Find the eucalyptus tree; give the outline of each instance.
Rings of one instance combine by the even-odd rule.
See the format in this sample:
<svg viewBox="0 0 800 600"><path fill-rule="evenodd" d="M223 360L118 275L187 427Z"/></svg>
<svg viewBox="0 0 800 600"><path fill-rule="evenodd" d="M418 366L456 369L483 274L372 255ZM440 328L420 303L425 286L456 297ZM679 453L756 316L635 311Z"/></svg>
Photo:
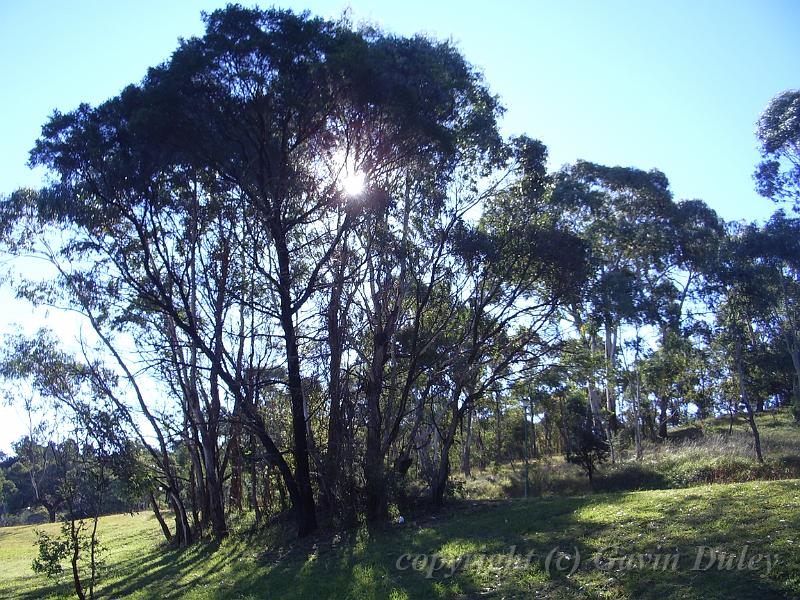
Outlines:
<svg viewBox="0 0 800 600"><path fill-rule="evenodd" d="M511 146L512 172L510 184L487 198L478 225L464 223L453 233L452 250L458 265L450 292L457 310L446 331L447 349L441 356L440 364L450 382L451 391L435 424L441 443L436 474L430 490L434 504L442 503L450 471L450 450L464 415L479 399L498 386L514 380L549 352L555 336L553 317L559 304L574 295L585 271L585 247L579 239L565 230L558 214L546 210L544 195L551 183L545 169L547 150L540 142L525 137L514 139ZM560 251L565 246L573 249L568 255Z"/></svg>
<svg viewBox="0 0 800 600"><path fill-rule="evenodd" d="M700 200L674 202L666 176L657 170L646 172L635 168L607 167L579 161L557 173L557 184L551 197L554 207L566 211L574 229L590 245L592 252L592 272L586 282L581 300L568 307L565 313L584 343L591 358L586 376L590 406L596 419L605 413L610 435L617 431L618 356L623 345L624 325L654 326L663 341L670 334L683 335L682 329L694 321L694 312L703 289L708 260L716 256L722 232L722 221ZM605 391L605 407L602 411L597 381L603 379ZM602 358L602 364L595 358L599 353Z"/></svg>
<svg viewBox="0 0 800 600"><path fill-rule="evenodd" d="M800 211L800 90L786 90L772 99L758 120L756 132L763 160L758 166L754 176L757 191L762 195L777 202L791 202L795 212Z"/></svg>
<svg viewBox="0 0 800 600"><path fill-rule="evenodd" d="M661 340L659 347L643 360L640 367L644 389L655 397L658 410L657 421L659 438L666 439L668 435L668 423L676 423L687 404L695 395L697 388L701 385L702 367L698 368L698 355L691 339L675 331L669 331Z"/></svg>
<svg viewBox="0 0 800 600"><path fill-rule="evenodd" d="M420 358L446 320L446 314L439 315L439 324L427 323L439 310L430 306L434 289L446 275L446 244L457 215L465 209L448 195L457 177L475 177L497 163L503 150L495 120L501 109L474 69L448 44L435 44L423 39L376 38L361 75L366 83L359 102L347 105L342 130L345 170L363 176L364 188L350 192L350 212L358 210L360 218L346 235L331 272L330 295L326 308L330 358L331 422L328 450L333 457L337 450L331 440L340 440L339 419L343 344L363 361L363 368L354 369L351 375L362 382L366 420L364 467L366 509L369 519L385 515L385 458L399 435L413 388L422 371ZM400 336L406 344L402 355L397 354ZM343 314L351 327L342 332L341 321ZM335 482L335 467L328 477Z"/></svg>
<svg viewBox="0 0 800 600"><path fill-rule="evenodd" d="M47 445L55 472L55 484L63 501L65 513L60 539L43 532L38 533L39 556L33 563L33 570L53 575L61 572L61 560L69 560L76 595L80 598L93 598L100 563L97 530L112 475L117 474L124 478L130 471L130 463L135 460L128 442L125 416L108 396L108 390L116 386L116 376L101 364L82 361L61 350L51 334L41 329L33 338L18 336L11 338L0 363L0 376L16 383L27 379L36 393L53 403L51 409L59 415L62 439L49 441ZM88 563L88 573L79 567L79 563Z"/></svg>
<svg viewBox="0 0 800 600"><path fill-rule="evenodd" d="M57 473L52 450L47 443L39 443L35 440L25 436L13 444L13 449L18 458L15 469L15 475L24 475L24 479L18 482L18 488L22 490L23 494L31 500L30 505L41 505L47 512L49 522L56 523L58 512L63 508L65 500L62 489L58 485Z"/></svg>
<svg viewBox="0 0 800 600"><path fill-rule="evenodd" d="M591 248L592 270L585 283L584 292L579 302L574 302L565 312L593 356L598 352L599 336L602 330L603 378L605 382L605 412L610 433L617 431L617 369L616 358L619 347L619 333L621 324L645 321L648 309L647 278L659 279L652 273L661 271L666 262L664 257L673 251L672 227L668 227L674 208L667 178L658 170L646 172L635 168L611 167L580 161L574 165L563 169L557 175L557 183L551 198L555 209L565 211L573 228ZM588 383L589 403L596 420L601 412L598 387L594 376L590 376Z"/></svg>
<svg viewBox="0 0 800 600"><path fill-rule="evenodd" d="M566 459L570 462L578 465L586 472L591 490L595 491L594 476L599 465L606 461L609 454L609 443L604 437L604 433L597 425L592 416L590 407L580 396L574 395L568 399L565 417L565 426L567 442L565 450Z"/></svg>
<svg viewBox="0 0 800 600"><path fill-rule="evenodd" d="M739 403L744 407L754 438L755 453L759 461L763 461L759 432L754 415L752 391L752 360L758 353L764 326L770 317L771 307L775 305L774 271L760 260L758 254L753 252L754 236L758 235L758 228L754 225L730 224L728 235L714 270L713 280L715 295L712 299L716 317L716 331L717 343L722 347L727 359L729 374L736 383Z"/></svg>
<svg viewBox="0 0 800 600"><path fill-rule="evenodd" d="M752 296L751 303L759 309L751 315L759 324L766 337L780 342L793 367L793 405L796 418L800 421L800 338L798 334L800 327L800 220L786 216L783 211L778 211L761 227L753 225L746 227L739 238L738 256L749 265L750 271L757 275L757 283L746 287L745 291Z"/></svg>
<svg viewBox="0 0 800 600"><path fill-rule="evenodd" d="M147 392L138 359L148 352L148 338L164 331L163 322L141 296L135 286L126 285L125 276L139 285L142 280L133 275L141 265L130 253L135 246L119 220L105 219L98 212L82 211L60 188L39 191L19 190L2 204L4 243L9 251L46 260L52 268L53 279L22 279L17 286L17 294L37 304L77 312L83 316L96 335L97 343L115 366L116 373L127 385L119 387L110 386L111 376L95 377L97 385L105 385L105 396L114 404L147 452L158 473L156 477L165 490L176 521L175 541L181 546L190 543L195 537L189 522L182 481L172 453L173 439L170 422L176 414L169 409L162 416L155 401ZM138 351L130 352L131 335L137 340ZM84 236L76 235L81 226L86 227ZM119 236L113 237L111 231L115 225Z"/></svg>

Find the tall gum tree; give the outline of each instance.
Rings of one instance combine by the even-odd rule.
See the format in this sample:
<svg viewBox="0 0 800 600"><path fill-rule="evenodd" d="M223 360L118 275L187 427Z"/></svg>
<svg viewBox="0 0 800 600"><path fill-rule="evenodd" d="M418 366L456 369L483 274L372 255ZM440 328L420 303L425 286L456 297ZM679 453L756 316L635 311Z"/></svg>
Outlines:
<svg viewBox="0 0 800 600"><path fill-rule="evenodd" d="M644 171L636 168L610 167L581 161L556 173L556 183L550 197L554 210L561 210L573 229L590 247L592 269L580 300L567 308L566 313L584 342L592 360L587 382L589 401L595 419L604 414L608 433L615 434L619 426L617 413L618 377L618 355L621 344L620 329L624 324L651 323L659 325L662 335L679 320L692 286L697 279L692 260L702 252L696 231L715 216L707 214L702 203L691 202L677 204L673 201L666 176L658 170ZM605 406L601 408L599 379L604 381ZM595 364L597 355L602 356L602 365ZM690 224L684 233L680 223ZM684 275L675 277L679 270Z"/></svg>

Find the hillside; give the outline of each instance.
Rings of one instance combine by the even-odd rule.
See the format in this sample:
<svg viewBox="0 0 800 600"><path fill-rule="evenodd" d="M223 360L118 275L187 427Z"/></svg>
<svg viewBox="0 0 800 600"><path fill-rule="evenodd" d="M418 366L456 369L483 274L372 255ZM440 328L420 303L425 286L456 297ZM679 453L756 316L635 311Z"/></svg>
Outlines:
<svg viewBox="0 0 800 600"><path fill-rule="evenodd" d="M243 529L218 546L212 544L198 545L184 552L161 547L156 523L149 514L119 515L102 518L100 536L108 551L99 596L106 598L394 598L562 598L755 599L800 597L800 480L698 486L690 489L617 493L523 500L461 502L436 517L426 516L376 531L360 530L349 535L321 533L308 541L287 543L276 531L249 536ZM57 588L29 570L34 554L34 527L8 527L0 530L0 598L56 598L70 592L68 587ZM729 554L725 562L719 554L710 569L711 549ZM571 576L575 555L581 559Z"/></svg>
<svg viewBox="0 0 800 600"><path fill-rule="evenodd" d="M613 464L609 461L601 465L595 479L595 491L610 492L682 488L713 483L741 483L750 481L800 478L800 429L787 408L757 414L756 419L760 433L765 460L761 465L755 458L752 433L744 415L735 416L732 423L728 416L695 421L670 430L668 440L659 443L644 442L642 461L636 461L631 439L621 439L620 459ZM454 493L461 498L489 500L524 496L524 463L518 459L509 463L491 466L483 471L473 469L471 477L466 478L460 473L453 473ZM586 494L592 492L585 474L579 466L566 462L561 455L543 457L529 460L529 495L534 496L557 496Z"/></svg>

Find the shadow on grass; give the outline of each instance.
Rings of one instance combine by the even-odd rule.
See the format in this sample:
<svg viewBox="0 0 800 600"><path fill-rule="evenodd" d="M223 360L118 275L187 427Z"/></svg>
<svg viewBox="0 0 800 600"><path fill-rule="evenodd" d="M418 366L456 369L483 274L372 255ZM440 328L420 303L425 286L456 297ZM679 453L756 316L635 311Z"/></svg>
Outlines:
<svg viewBox="0 0 800 600"><path fill-rule="evenodd" d="M698 545L737 553L747 544L750 554L773 552L778 526L792 532L800 529L797 511L781 512L785 498L800 491L797 482L781 482L768 488L710 488L637 494L599 494L568 498L454 503L438 514L409 517L404 526L390 525L336 533L328 531L277 549L268 532L235 536L221 544L201 543L184 550L158 546L114 565L99 593L101 597L253 599L274 598L322 599L537 598L751 599L783 599L798 591L785 583L800 572L797 558L790 558L767 576L763 570L691 570ZM681 554L675 568L610 568L595 561L613 551L614 556L660 552ZM769 519L754 519L754 498L769 514ZM30 599L59 590L54 588L17 596ZM777 490L784 500L770 500ZM573 572L576 555L582 558Z"/></svg>
<svg viewBox="0 0 800 600"><path fill-rule="evenodd" d="M44 585L40 585L42 580L36 580L36 587L33 591L30 587L32 577L23 579L16 579L10 584L3 585L3 593L8 593L8 598L13 598L21 600L38 600L44 597L68 597L75 592L70 581L59 584L49 582Z"/></svg>
<svg viewBox="0 0 800 600"><path fill-rule="evenodd" d="M180 549L160 544L144 555L136 556L113 565L114 572L120 575L119 580L102 587L103 596L117 598L130 596L140 590L153 589L154 595L149 597L156 597L167 599L184 597L188 591L202 584L214 575L213 568L208 565L220 549L220 542L200 542L187 549ZM226 555L225 560L236 560L239 554L235 550L231 553ZM222 556L215 556L219 561Z"/></svg>

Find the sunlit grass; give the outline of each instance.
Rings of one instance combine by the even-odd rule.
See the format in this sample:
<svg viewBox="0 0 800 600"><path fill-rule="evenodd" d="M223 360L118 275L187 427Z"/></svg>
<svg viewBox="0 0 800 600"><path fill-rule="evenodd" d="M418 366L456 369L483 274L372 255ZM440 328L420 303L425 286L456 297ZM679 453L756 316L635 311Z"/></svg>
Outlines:
<svg viewBox="0 0 800 600"><path fill-rule="evenodd" d="M800 535L800 481L788 480L663 490L496 502L467 502L438 515L409 515L406 524L341 533L325 532L298 542L284 532L271 530L250 534L243 528L219 545L202 543L183 551L163 547L156 522L148 515L117 515L101 519L101 537L108 549L108 567L101 577L100 596L137 599L222 598L372 599L461 598L655 598L659 600L693 598L785 598L800 595ZM69 586L56 587L29 570L35 550L33 527L0 529L0 598L67 598ZM762 571L724 571L692 572L688 567L696 547L704 545L734 552L747 545L750 553L777 553L782 559L769 575ZM625 553L680 552L684 560L676 572L656 570L609 571L592 567L591 558L611 547ZM545 558L554 548L584 557L581 567L572 575L545 567ZM438 557L435 570L419 567L396 568L401 555Z"/></svg>
<svg viewBox="0 0 800 600"><path fill-rule="evenodd" d="M798 429L784 412L759 416L769 465L760 468L752 458L749 433L744 422L734 422L734 435L727 436L727 420L712 420L692 427L703 432L675 430L675 437L684 441L650 446L641 464L627 458L619 465L605 467L599 485L668 488L651 491L590 494L581 470L559 458L536 462L531 470L531 490L544 496L530 501L497 499L521 493L521 464L500 465L461 482L466 499L440 515L405 514L406 523L341 532L323 531L310 539L297 541L287 526L252 533L250 515L232 521L232 536L220 544L200 543L181 551L164 545L158 525L150 514L116 515L100 519L99 537L107 549L98 592L101 597L148 599L206 598L389 599L498 597L505 598L781 598L800 596L800 480L762 481L727 485L697 485L706 478L723 483L732 478L754 479L791 462L800 452ZM0 598L70 598L71 588L68 579L58 585L31 571L37 529L57 534L59 524L0 528ZM653 570L606 570L584 565L573 574L545 568L545 559L552 550L590 558L613 548L625 553L679 553L684 560L677 572ZM710 546L722 551L778 554L782 560L768 575L762 571L691 571L686 563L698 546ZM397 565L402 555L438 561L424 563ZM570 497L554 495L572 490Z"/></svg>

